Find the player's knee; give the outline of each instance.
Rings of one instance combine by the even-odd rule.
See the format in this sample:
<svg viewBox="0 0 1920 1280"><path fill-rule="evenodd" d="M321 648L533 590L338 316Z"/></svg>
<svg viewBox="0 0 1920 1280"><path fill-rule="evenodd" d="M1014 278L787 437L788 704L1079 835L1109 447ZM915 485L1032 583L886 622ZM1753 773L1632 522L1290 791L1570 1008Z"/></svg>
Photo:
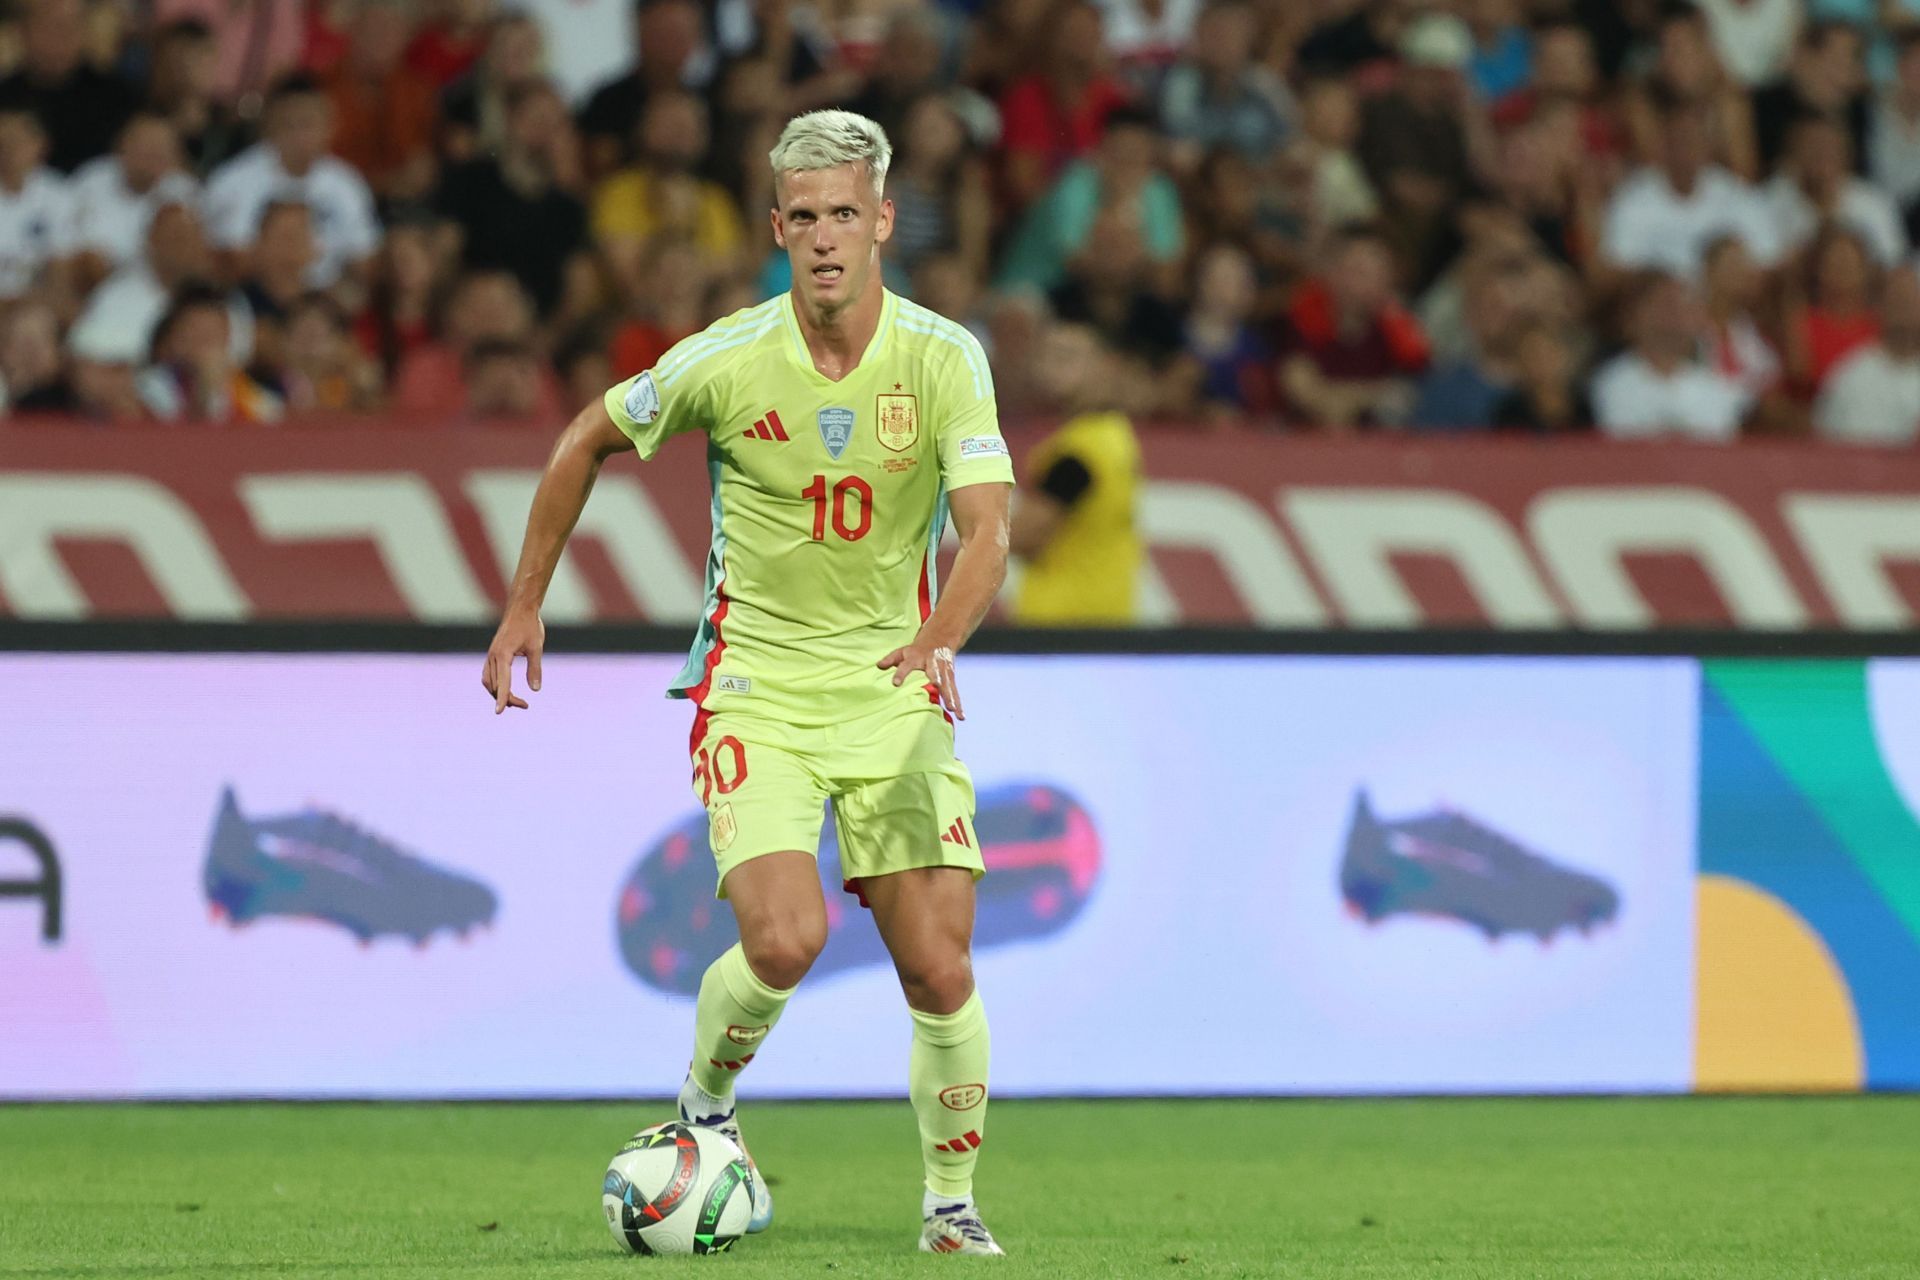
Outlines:
<svg viewBox="0 0 1920 1280"><path fill-rule="evenodd" d="M912 958L898 965L899 976L910 1007L923 1012L941 1014L954 1012L964 1004L973 991L973 976L968 956L963 951L955 954Z"/></svg>
<svg viewBox="0 0 1920 1280"><path fill-rule="evenodd" d="M798 984L808 971L824 947L826 939L825 921L785 921L779 926L759 931L755 937L742 940L748 964L762 981L777 989L788 989Z"/></svg>

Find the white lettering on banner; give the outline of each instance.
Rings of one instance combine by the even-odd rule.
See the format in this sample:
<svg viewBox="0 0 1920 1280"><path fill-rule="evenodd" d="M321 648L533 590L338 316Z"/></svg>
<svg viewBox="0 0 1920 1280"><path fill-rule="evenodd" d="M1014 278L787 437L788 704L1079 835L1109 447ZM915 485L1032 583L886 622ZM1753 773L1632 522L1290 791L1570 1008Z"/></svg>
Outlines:
<svg viewBox="0 0 1920 1280"><path fill-rule="evenodd" d="M1793 531L1841 625L1858 628L1904 628L1912 625L1916 617L1894 585L1886 569L1885 560L1920 560L1920 499L1904 497L1789 494L1782 498L1782 513Z"/></svg>
<svg viewBox="0 0 1920 1280"><path fill-rule="evenodd" d="M504 581L511 583L532 501L542 474L534 469L477 470L465 478L462 488L479 513ZM554 568L541 608L542 619L558 624L592 622L596 611L589 591L569 552L564 549Z"/></svg>
<svg viewBox="0 0 1920 1280"><path fill-rule="evenodd" d="M1599 628L1646 629L1660 621L1627 572L1624 556L1634 553L1679 553L1693 556L1714 582L1738 626L1773 629L1805 628L1807 611L1761 534L1729 500L1701 488L1571 487L1544 492L1530 504L1527 520L1534 546L1550 568L1580 623Z"/></svg>
<svg viewBox="0 0 1920 1280"><path fill-rule="evenodd" d="M1214 557L1244 603L1251 622L1278 627L1324 627L1329 621L1325 608L1270 517L1253 502L1227 487L1198 482L1157 481L1146 484L1139 515L1143 535L1152 545L1163 548L1203 550Z"/></svg>
<svg viewBox="0 0 1920 1280"><path fill-rule="evenodd" d="M1505 628L1542 628L1563 625L1563 613L1536 574L1519 539L1498 512L1471 496L1449 490L1351 487L1283 489L1279 502L1350 626L1415 627L1425 622L1420 606L1390 563L1394 552L1442 555L1458 569L1494 626Z"/></svg>
<svg viewBox="0 0 1920 1280"><path fill-rule="evenodd" d="M429 622L473 622L490 620L493 611L458 544L437 493L423 478L409 473L304 474L242 475L236 486L262 536L287 541L359 538L373 542L404 601L417 619Z"/></svg>
<svg viewBox="0 0 1920 1280"><path fill-rule="evenodd" d="M116 474L29 473L0 476L0 590L13 612L24 618L79 619L94 611L60 558L54 542L60 538L108 539L126 544L134 553L175 616L224 621L244 620L252 609L195 513L163 484L142 477Z"/></svg>
<svg viewBox="0 0 1920 1280"><path fill-rule="evenodd" d="M653 501L638 479L629 476L601 477L575 531L599 538L616 569L646 616L653 621L690 622L698 619L704 595L700 578Z"/></svg>

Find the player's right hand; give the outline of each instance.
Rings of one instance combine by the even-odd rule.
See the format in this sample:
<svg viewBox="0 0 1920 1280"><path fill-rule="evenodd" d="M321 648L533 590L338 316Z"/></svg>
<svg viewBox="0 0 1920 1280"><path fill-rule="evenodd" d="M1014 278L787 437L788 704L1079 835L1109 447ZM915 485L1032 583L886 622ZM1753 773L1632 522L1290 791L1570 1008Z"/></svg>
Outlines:
<svg viewBox="0 0 1920 1280"><path fill-rule="evenodd" d="M544 644L544 624L536 611L509 611L503 618L488 651L483 669L482 683L488 694L494 698L496 716L509 707L528 709L530 704L513 693L512 686L513 663L516 657L524 655L527 661L527 678L530 691L538 692L541 686L541 660Z"/></svg>

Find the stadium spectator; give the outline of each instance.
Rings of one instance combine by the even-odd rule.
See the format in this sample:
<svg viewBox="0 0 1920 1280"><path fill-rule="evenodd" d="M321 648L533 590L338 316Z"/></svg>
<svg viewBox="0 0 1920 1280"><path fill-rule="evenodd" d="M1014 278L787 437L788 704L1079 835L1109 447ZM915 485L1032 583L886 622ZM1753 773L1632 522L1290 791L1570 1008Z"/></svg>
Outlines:
<svg viewBox="0 0 1920 1280"><path fill-rule="evenodd" d="M1246 0L1209 4L1200 16L1188 54L1167 71L1159 93L1159 122L1174 142L1169 155L1176 171L1191 173L1207 150L1233 146L1257 162L1285 144L1293 129L1298 110L1284 82L1254 60L1255 16Z"/></svg>
<svg viewBox="0 0 1920 1280"><path fill-rule="evenodd" d="M312 291L295 300L286 315L276 370L278 389L290 412L332 412L367 411L381 404L381 382L377 366L353 343L345 313L329 295Z"/></svg>
<svg viewBox="0 0 1920 1280"><path fill-rule="evenodd" d="M696 332L705 324L704 305L710 281L695 247L683 232L657 236L623 274L621 280L626 315L615 331L610 351L617 378L626 378L652 366L674 344Z"/></svg>
<svg viewBox="0 0 1920 1280"><path fill-rule="evenodd" d="M723 273L740 267L746 245L746 230L735 200L721 185L699 175L697 169L709 146L707 106L694 95L678 91L660 91L649 99L640 122L637 162L602 181L592 198L591 223L594 239L618 271L645 254L650 240L665 233L686 237L708 272Z"/></svg>
<svg viewBox="0 0 1920 1280"><path fill-rule="evenodd" d="M202 179L251 141L246 128L230 106L216 97L217 54L213 33L205 23L191 18L177 20L159 28L154 37L145 108L169 121L180 139L190 171Z"/></svg>
<svg viewBox="0 0 1920 1280"><path fill-rule="evenodd" d="M1345 76L1355 73L1372 82L1368 87L1377 87L1381 73L1396 60L1405 26L1418 7L1414 0L1338 0L1324 9L1325 16L1309 31L1296 52L1299 65L1309 74Z"/></svg>
<svg viewBox="0 0 1920 1280"><path fill-rule="evenodd" d="M1820 232L1805 256L1805 266L1797 275L1805 286L1788 290L1783 353L1790 388L1803 400L1811 400L1819 392L1832 369L1850 353L1876 339L1880 326L1875 309L1879 272L1867 244L1854 230L1831 224Z"/></svg>
<svg viewBox="0 0 1920 1280"><path fill-rule="evenodd" d="M429 82L437 91L445 89L471 72L482 57L492 38L494 30L493 0L444 0L434 6L435 12L413 32L404 52L405 67Z"/></svg>
<svg viewBox="0 0 1920 1280"><path fill-rule="evenodd" d="M1107 126L1108 117L1128 103L1127 94L1108 69L1098 9L1083 0L1063 0L1051 16L1044 36L1048 52L1037 68L1009 84L1000 104L1002 119L1002 192L1010 208L1020 211L1036 201L1072 162L1094 150Z"/></svg>
<svg viewBox="0 0 1920 1280"><path fill-rule="evenodd" d="M946 95L928 94L911 107L887 181L887 190L895 205L895 227L884 251L903 269L912 273L933 254L953 254L978 278L987 268L993 214L986 162L972 146L966 127Z"/></svg>
<svg viewBox="0 0 1920 1280"><path fill-rule="evenodd" d="M984 317L981 311L980 276L956 253L938 253L924 257L912 275L911 298L935 312L964 326L986 345L988 338Z"/></svg>
<svg viewBox="0 0 1920 1280"><path fill-rule="evenodd" d="M448 163L461 163L500 149L506 140L507 97L515 85L544 77L547 72L544 40L539 22L524 13L507 13L492 22L484 52L478 63L444 90L439 105L442 156Z"/></svg>
<svg viewBox="0 0 1920 1280"><path fill-rule="evenodd" d="M1557 435L1591 431L1595 418L1589 398L1580 384L1577 356L1563 329L1553 322L1535 322L1523 325L1515 345L1514 384L1491 409L1489 423L1497 430L1540 435Z"/></svg>
<svg viewBox="0 0 1920 1280"><path fill-rule="evenodd" d="M1058 319L1092 326L1107 345L1155 370L1161 369L1185 344L1181 318L1159 287L1157 266L1145 227L1133 206L1118 203L1100 211L1082 249L1068 264L1065 279L1048 294L1052 308Z"/></svg>
<svg viewBox="0 0 1920 1280"><path fill-rule="evenodd" d="M0 81L0 108L19 108L37 115L48 134L46 164L63 173L70 173L83 163L109 151L136 102L134 88L118 75L97 69L86 62L86 14L82 0L28 0L21 26L20 68Z"/></svg>
<svg viewBox="0 0 1920 1280"><path fill-rule="evenodd" d="M1137 498L1141 484L1140 449L1130 420L1113 405L1115 374L1111 356L1088 327L1055 322L1035 354L1042 384L1054 408L1071 416L1030 451L1010 527L1010 549L1025 565L1013 613L1022 625L1125 625L1135 619L1137 584L1144 552L1137 527Z"/></svg>
<svg viewBox="0 0 1920 1280"><path fill-rule="evenodd" d="M1590 199L1580 168L1593 162L1568 145L1564 125L1574 125L1574 118L1559 106L1542 108L1530 121L1509 127L1498 141L1498 161L1489 188L1495 199L1486 203L1492 208L1510 213L1524 226L1539 249L1570 265L1584 260L1599 216Z"/></svg>
<svg viewBox="0 0 1920 1280"><path fill-rule="evenodd" d="M893 13L871 75L862 90L847 103L846 108L875 120L897 144L908 135L908 114L926 97L949 89L943 74L944 54L941 21L936 11L919 7L904 7Z"/></svg>
<svg viewBox="0 0 1920 1280"><path fill-rule="evenodd" d="M1343 77L1323 76L1310 81L1302 93L1302 130L1292 158L1309 183L1311 217L1318 226L1331 227L1372 220L1379 213L1379 199L1354 150L1360 134L1359 103L1352 87Z"/></svg>
<svg viewBox="0 0 1920 1280"><path fill-rule="evenodd" d="M466 358L467 393L465 420L473 425L542 426L545 391L540 360L526 343L507 340L491 340L476 345Z"/></svg>
<svg viewBox="0 0 1920 1280"><path fill-rule="evenodd" d="M155 330L174 296L191 284L206 285L212 276L212 258L198 216L187 203L165 203L155 209L145 232L143 253L120 268L92 292L69 338L86 349L94 360L138 366L147 362ZM252 352L251 310L236 292L227 298L234 359L245 362Z"/></svg>
<svg viewBox="0 0 1920 1280"><path fill-rule="evenodd" d="M1097 228L1103 214L1123 214L1144 242L1148 257L1155 263L1170 270L1184 251L1184 225L1178 189L1157 167L1158 141L1149 116L1130 108L1114 114L1093 158L1074 162L1024 218L997 276L1001 287L1031 285L1050 290L1063 282L1075 257L1096 256L1103 250Z"/></svg>
<svg viewBox="0 0 1920 1280"><path fill-rule="evenodd" d="M1685 104L1696 110L1703 125L1707 160L1750 182L1760 179L1771 165L1763 169L1755 138L1754 99L1728 73L1720 61L1704 16L1694 5L1681 0L1661 6L1655 34L1655 60L1642 77L1630 82L1624 105L1636 163L1649 166L1661 165L1666 149L1662 142L1674 105Z"/></svg>
<svg viewBox="0 0 1920 1280"><path fill-rule="evenodd" d="M1920 281L1909 267L1889 272L1881 299L1881 337L1855 351L1837 364L1821 393L1812 418L1819 436L1827 439L1866 444L1910 446L1920 440Z"/></svg>
<svg viewBox="0 0 1920 1280"><path fill-rule="evenodd" d="M438 126L438 85L408 63L406 57L410 30L403 0L356 0L346 55L327 78L327 91L336 124L333 151L365 176L374 193L385 199L412 199L425 194L433 184L436 168L433 148Z"/></svg>
<svg viewBox="0 0 1920 1280"><path fill-rule="evenodd" d="M1784 71L1804 20L1803 0L1694 0L1703 14L1721 63L1736 82L1749 89L1772 82Z"/></svg>
<svg viewBox="0 0 1920 1280"><path fill-rule="evenodd" d="M1900 211L1889 194L1854 173L1849 135L1835 118L1812 114L1794 123L1786 162L1764 191L1773 225L1773 240L1785 254L1796 253L1812 238L1819 226L1831 222L1848 227L1862 237L1882 266L1892 267L1907 255L1908 241Z"/></svg>
<svg viewBox="0 0 1920 1280"><path fill-rule="evenodd" d="M534 335L534 316L529 298L511 273L500 270L478 270L463 276L449 293L439 312L437 338L412 351L402 362L391 389L390 407L398 413L426 422L443 422L459 418L467 410L467 361L472 351L486 342L528 343ZM563 411L556 382L546 379L543 384L539 411L556 421Z"/></svg>
<svg viewBox="0 0 1920 1280"><path fill-rule="evenodd" d="M1920 227L1920 23L1903 28L1899 33L1894 79L1876 98L1870 119L1867 168L1872 181L1900 206L1909 241Z"/></svg>
<svg viewBox="0 0 1920 1280"><path fill-rule="evenodd" d="M1474 430L1488 426L1496 406L1518 380L1517 347L1522 330L1534 319L1524 309L1527 263L1520 255L1495 251L1469 263L1463 282L1463 314L1468 340L1466 350L1453 360L1434 363L1421 378L1407 423L1416 429L1434 431Z"/></svg>
<svg viewBox="0 0 1920 1280"><path fill-rule="evenodd" d="M449 172L435 201L449 257L456 257L469 269L504 269L516 276L542 314L559 302L566 261L587 246L587 211L565 185L575 170L575 137L562 100L550 83L536 81L517 86L510 99L506 144L497 157L474 160Z"/></svg>
<svg viewBox="0 0 1920 1280"><path fill-rule="evenodd" d="M38 287L57 297L65 293L69 261L75 249L72 195L68 179L45 165L47 137L36 114L22 107L0 107L0 302L19 297Z"/></svg>
<svg viewBox="0 0 1920 1280"><path fill-rule="evenodd" d="M317 248L310 209L298 201L275 201L263 211L257 237L246 253L239 288L254 326L254 345L258 358L269 367L277 366L284 358L282 341L293 307L305 297Z"/></svg>
<svg viewBox="0 0 1920 1280"><path fill-rule="evenodd" d="M1009 87L1035 67L1047 52L1046 31L1059 0L988 0L975 28L968 49L962 79L998 102Z"/></svg>
<svg viewBox="0 0 1920 1280"><path fill-rule="evenodd" d="M147 414L138 391L136 377L141 361L122 351L97 349L89 342L87 333L77 325L69 331L67 345L75 402L74 413L83 419L99 422L128 423L143 420Z"/></svg>
<svg viewBox="0 0 1920 1280"><path fill-rule="evenodd" d="M567 337L554 352L554 366L560 381L562 401L568 405L584 405L590 403L621 378L616 372L609 354L609 335L602 329L592 325L581 328Z"/></svg>
<svg viewBox="0 0 1920 1280"><path fill-rule="evenodd" d="M1851 154L1857 162L1866 155L1867 136L1871 105L1866 83L1862 40L1859 31L1844 23L1814 22L1804 27L1783 79L1757 89L1753 96L1754 129L1761 174L1772 172L1784 156L1793 124L1806 115L1826 115L1842 120L1852 142Z"/></svg>
<svg viewBox="0 0 1920 1280"><path fill-rule="evenodd" d="M985 305L983 346L993 363L996 398L1003 414L1015 418L1045 407L1036 364L1029 354L1036 351L1052 314L1043 294L1029 287L993 292Z"/></svg>
<svg viewBox="0 0 1920 1280"><path fill-rule="evenodd" d="M1179 58L1196 34L1203 10L1203 0L1100 0L1105 46L1123 76L1141 92L1151 92L1157 80Z"/></svg>
<svg viewBox="0 0 1920 1280"><path fill-rule="evenodd" d="M384 380L392 380L405 358L431 341L434 305L439 283L431 236L432 222L422 215L392 220L372 271L368 301L354 322L355 339L374 361Z"/></svg>
<svg viewBox="0 0 1920 1280"><path fill-rule="evenodd" d="M1407 24L1400 44L1401 68L1392 88L1365 101L1356 151L1383 203L1382 226L1415 288L1424 287L1442 270L1458 243L1452 237L1454 213L1476 176L1475 153L1491 144L1482 108L1473 101L1463 72L1472 54L1472 37L1464 23L1449 15L1431 12Z"/></svg>
<svg viewBox="0 0 1920 1280"><path fill-rule="evenodd" d="M13 416L66 413L77 407L76 397L65 372L59 338L59 321L52 308L41 302L29 301L16 304L5 316L4 329L0 329L0 411Z"/></svg>
<svg viewBox="0 0 1920 1280"><path fill-rule="evenodd" d="M1211 420L1241 420L1251 415L1269 416L1277 405L1278 393L1273 381L1274 349L1253 319L1259 287L1250 255L1235 245L1221 242L1206 249L1197 260L1192 309L1185 320L1183 375L1193 386L1182 398Z"/></svg>
<svg viewBox="0 0 1920 1280"><path fill-rule="evenodd" d="M1533 37L1524 24L1521 0L1467 0L1459 9L1473 36L1473 53L1467 65L1468 80L1473 91L1482 101L1493 102L1524 89L1533 76Z"/></svg>
<svg viewBox="0 0 1920 1280"><path fill-rule="evenodd" d="M1538 21L1533 30L1529 80L1492 104L1489 115L1494 126L1504 129L1533 121L1542 110L1562 108L1573 111L1574 137L1578 144L1577 157L1614 163L1626 144L1612 95L1601 82L1590 32L1568 17L1550 15Z"/></svg>
<svg viewBox="0 0 1920 1280"><path fill-rule="evenodd" d="M1760 313L1767 283L1744 245L1736 238L1727 235L1711 242L1704 255L1703 286L1708 364L1739 385L1754 404L1764 402L1782 390L1782 367L1778 352L1766 336Z"/></svg>
<svg viewBox="0 0 1920 1280"><path fill-rule="evenodd" d="M199 197L199 184L186 172L179 137L166 117L143 111L132 116L117 141L114 152L82 165L74 175L71 184L74 245L89 261L85 277L94 281L140 256L145 243L147 225L155 209L165 203L194 203Z"/></svg>
<svg viewBox="0 0 1920 1280"><path fill-rule="evenodd" d="M1698 303L1688 283L1675 275L1655 275L1643 284L1629 306L1629 347L1600 368L1593 380L1591 394L1598 426L1616 440L1673 436L1711 442L1727 442L1737 437L1748 407L1748 397L1735 382L1699 359L1701 320Z"/></svg>
<svg viewBox="0 0 1920 1280"><path fill-rule="evenodd" d="M248 115L280 79L299 70L310 43L322 24L319 18L322 6L310 7L301 0L154 0L154 19L160 27L192 25L209 38L208 86L217 102ZM183 136L192 138L192 131L183 128Z"/></svg>
<svg viewBox="0 0 1920 1280"><path fill-rule="evenodd" d="M1281 325L1279 380L1291 417L1304 426L1334 432L1404 421L1413 399L1413 381L1426 369L1431 354L1425 333L1394 292L1392 256L1385 240L1374 230L1356 227L1343 232L1329 251L1330 271L1307 282L1297 292Z"/></svg>
<svg viewBox="0 0 1920 1280"><path fill-rule="evenodd" d="M246 372L234 358L227 300L217 289L192 284L180 290L155 329L151 364L139 374L137 385L142 402L153 417L164 422L266 423L279 421L285 412L281 399Z"/></svg>
<svg viewBox="0 0 1920 1280"><path fill-rule="evenodd" d="M1772 267L1778 255L1772 222L1760 193L1729 170L1708 162L1706 115L1696 103L1672 100L1663 107L1660 164L1639 169L1616 188L1605 210L1600 247L1601 262L1612 271L1663 270L1691 279L1697 275L1705 245L1726 234L1739 238L1760 265Z"/></svg>
<svg viewBox="0 0 1920 1280"><path fill-rule="evenodd" d="M263 212L270 203L296 199L310 206L320 250L307 280L315 288L329 288L344 280L358 282L378 246L380 230L369 188L357 170L330 154L333 126L331 103L311 79L293 76L277 85L266 107L263 139L216 170L207 183L203 206L214 247L234 257L255 241Z"/></svg>
<svg viewBox="0 0 1920 1280"><path fill-rule="evenodd" d="M649 0L641 5L635 27L638 53L632 70L596 89L578 120L588 177L596 180L618 168L629 155L635 130L650 96L658 92L703 89L711 74L700 10L691 0Z"/></svg>

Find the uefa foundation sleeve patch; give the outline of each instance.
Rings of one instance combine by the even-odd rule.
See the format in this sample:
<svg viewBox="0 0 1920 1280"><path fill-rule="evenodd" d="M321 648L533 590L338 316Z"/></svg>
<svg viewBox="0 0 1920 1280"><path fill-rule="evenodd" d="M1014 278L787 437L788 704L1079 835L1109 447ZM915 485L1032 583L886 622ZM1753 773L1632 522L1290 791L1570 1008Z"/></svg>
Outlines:
<svg viewBox="0 0 1920 1280"><path fill-rule="evenodd" d="M982 435L962 438L959 442L959 456L963 459L994 456L1005 457L1009 456L1008 446L1001 437L993 435Z"/></svg>

